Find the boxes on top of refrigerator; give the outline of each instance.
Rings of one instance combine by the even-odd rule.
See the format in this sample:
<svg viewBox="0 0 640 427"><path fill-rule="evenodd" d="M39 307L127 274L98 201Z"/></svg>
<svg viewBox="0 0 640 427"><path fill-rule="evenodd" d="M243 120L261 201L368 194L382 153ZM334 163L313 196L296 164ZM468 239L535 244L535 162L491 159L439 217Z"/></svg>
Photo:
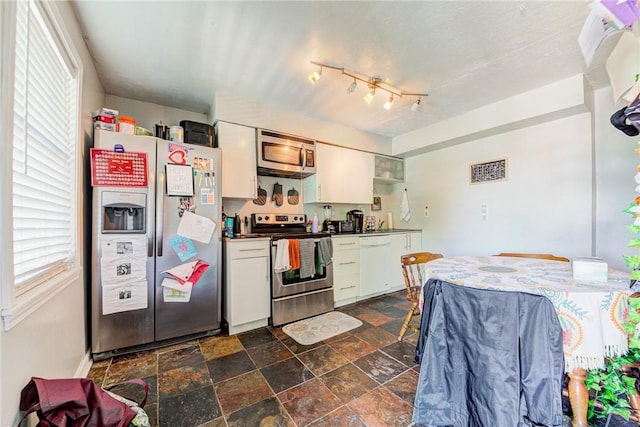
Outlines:
<svg viewBox="0 0 640 427"><path fill-rule="evenodd" d="M127 116L120 116L118 122L118 132L134 135L135 133L136 122L135 118Z"/></svg>

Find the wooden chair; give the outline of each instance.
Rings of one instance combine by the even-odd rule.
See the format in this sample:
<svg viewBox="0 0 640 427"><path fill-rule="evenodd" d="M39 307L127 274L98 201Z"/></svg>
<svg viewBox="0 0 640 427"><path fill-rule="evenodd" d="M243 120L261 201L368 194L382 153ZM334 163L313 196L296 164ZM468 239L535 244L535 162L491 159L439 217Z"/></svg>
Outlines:
<svg viewBox="0 0 640 427"><path fill-rule="evenodd" d="M546 254L524 253L500 253L495 256L518 257L531 258L544 259L558 261L569 262L569 259L565 257L561 257L550 254Z"/></svg>
<svg viewBox="0 0 640 427"><path fill-rule="evenodd" d="M409 324L414 315L420 314L419 307L420 292L424 284L421 266L435 259L442 258L441 254L426 252L420 252L418 253L412 253L401 256L401 263L403 275L407 292L407 300L412 304L405 317L398 336L398 341L401 341L407 329L411 330L418 333L419 329Z"/></svg>

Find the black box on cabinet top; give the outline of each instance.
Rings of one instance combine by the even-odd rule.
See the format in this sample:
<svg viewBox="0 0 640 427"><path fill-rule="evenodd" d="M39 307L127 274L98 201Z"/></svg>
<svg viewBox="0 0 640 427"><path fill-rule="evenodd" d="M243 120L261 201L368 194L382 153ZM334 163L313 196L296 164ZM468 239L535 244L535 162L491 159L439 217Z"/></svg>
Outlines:
<svg viewBox="0 0 640 427"><path fill-rule="evenodd" d="M212 147L217 147L214 134L213 126L204 123L182 120L179 125L184 129L184 142L187 143Z"/></svg>

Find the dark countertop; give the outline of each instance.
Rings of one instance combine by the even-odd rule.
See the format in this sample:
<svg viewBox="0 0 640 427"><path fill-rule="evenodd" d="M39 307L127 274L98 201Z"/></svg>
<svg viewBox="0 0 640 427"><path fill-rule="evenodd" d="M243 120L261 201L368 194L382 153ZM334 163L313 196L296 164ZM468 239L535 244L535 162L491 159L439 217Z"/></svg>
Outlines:
<svg viewBox="0 0 640 427"><path fill-rule="evenodd" d="M369 231L361 233L355 233L351 232L345 233L326 233L324 232L316 233L316 235L325 237L328 236L356 236L360 237L364 236L377 235L391 234L413 232L420 232L423 230L417 229L383 229L378 231ZM229 241L236 240L259 238L270 238L272 234L264 233L252 233L248 234L245 234L231 238L224 238Z"/></svg>

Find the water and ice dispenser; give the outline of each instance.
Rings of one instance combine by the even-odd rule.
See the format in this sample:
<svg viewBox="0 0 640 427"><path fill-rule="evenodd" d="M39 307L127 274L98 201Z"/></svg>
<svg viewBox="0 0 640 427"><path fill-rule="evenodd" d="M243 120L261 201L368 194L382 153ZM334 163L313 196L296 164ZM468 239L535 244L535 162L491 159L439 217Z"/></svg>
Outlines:
<svg viewBox="0 0 640 427"><path fill-rule="evenodd" d="M102 233L140 233L144 234L146 231L145 224L147 196L145 193L119 192L110 192L106 191L102 193L101 209L103 214L102 229Z"/></svg>

